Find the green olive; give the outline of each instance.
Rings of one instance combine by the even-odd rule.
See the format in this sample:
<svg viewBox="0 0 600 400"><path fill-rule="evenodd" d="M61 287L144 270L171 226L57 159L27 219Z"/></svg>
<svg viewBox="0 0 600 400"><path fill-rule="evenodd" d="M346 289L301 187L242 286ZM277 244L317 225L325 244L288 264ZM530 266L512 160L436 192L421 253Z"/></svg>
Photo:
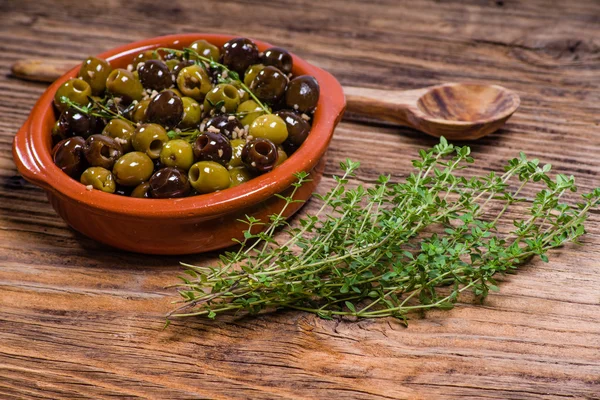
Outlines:
<svg viewBox="0 0 600 400"><path fill-rule="evenodd" d="M166 61L165 62L170 71L174 71L172 70L182 61L176 58L174 58Z"/></svg>
<svg viewBox="0 0 600 400"><path fill-rule="evenodd" d="M134 59L132 63L134 72L138 70L139 64L152 59L161 59L161 58L157 51L153 50L148 50L138 54Z"/></svg>
<svg viewBox="0 0 600 400"><path fill-rule="evenodd" d="M192 165L188 173L189 181L192 187L199 193L203 194L225 189L230 186L231 180L228 170L224 166L212 161L201 161Z"/></svg>
<svg viewBox="0 0 600 400"><path fill-rule="evenodd" d="M135 150L134 152L126 153L117 160L112 171L116 181L120 185L131 187L136 186L148 180L153 173L154 167L153 161L144 153Z"/></svg>
<svg viewBox="0 0 600 400"><path fill-rule="evenodd" d="M132 135L134 134L135 129L133 125L121 119L113 118L104 128L101 134L111 137L117 141L121 146L124 153L130 152L133 148L131 142Z"/></svg>
<svg viewBox="0 0 600 400"><path fill-rule="evenodd" d="M146 111L151 100L152 99L146 99L138 102L133 109L133 110L130 115L132 120L135 122L147 122Z"/></svg>
<svg viewBox="0 0 600 400"><path fill-rule="evenodd" d="M131 139L132 146L137 151L146 153L151 159L158 159L164 144L168 142L169 138L165 129L165 128L160 125L152 123L141 125L136 129Z"/></svg>
<svg viewBox="0 0 600 400"><path fill-rule="evenodd" d="M106 82L106 87L108 91L117 96L121 96L126 97L131 100L141 100L144 90L140 81L133 74L133 73L125 69L115 69L109 75Z"/></svg>
<svg viewBox="0 0 600 400"><path fill-rule="evenodd" d="M210 78L205 69L198 65L191 65L182 69L177 76L176 80L178 89L180 90L183 96L187 96L199 101L203 100L207 93L213 88Z"/></svg>
<svg viewBox="0 0 600 400"><path fill-rule="evenodd" d="M285 161L287 160L288 156L284 149L279 146L278 147L278 157L276 165L277 166L281 164Z"/></svg>
<svg viewBox="0 0 600 400"><path fill-rule="evenodd" d="M274 114L266 114L255 119L249 129L249 135L255 138L261 138L268 139L276 145L280 145L287 139L288 135L287 127L283 119Z"/></svg>
<svg viewBox="0 0 600 400"><path fill-rule="evenodd" d="M244 84L249 87L252 81L261 70L265 68L266 67L262 64L257 64L250 66L246 71L244 77Z"/></svg>
<svg viewBox="0 0 600 400"><path fill-rule="evenodd" d="M162 165L169 167L175 167L187 171L194 162L194 156L191 144L185 140L179 139L175 139L165 143L160 153L160 161Z"/></svg>
<svg viewBox="0 0 600 400"><path fill-rule="evenodd" d="M238 90L235 86L228 84L219 84L206 94L206 97L204 101L204 113L211 112L214 108L214 113L218 114L223 113L231 113L235 112L240 103L240 96Z"/></svg>
<svg viewBox="0 0 600 400"><path fill-rule="evenodd" d="M241 154L243 149L246 144L246 139L235 139L230 141L232 149L232 157L227 166L234 167L239 167L243 165L241 158Z"/></svg>
<svg viewBox="0 0 600 400"><path fill-rule="evenodd" d="M171 88L163 90L164 91L168 90L174 93L181 98L184 97L184 96L181 91L176 88Z"/></svg>
<svg viewBox="0 0 600 400"><path fill-rule="evenodd" d="M89 84L94 95L99 95L103 93L106 88L106 81L109 75L112 71L112 68L106 60L94 57L88 57L83 63L79 71L78 76Z"/></svg>
<svg viewBox="0 0 600 400"><path fill-rule="evenodd" d="M252 174L244 167L237 167L229 170L229 174L231 179L230 187L234 187L239 185L252 179Z"/></svg>
<svg viewBox="0 0 600 400"><path fill-rule="evenodd" d="M115 180L111 171L101 167L90 167L83 172L80 178L81 183L87 186L91 186L95 189L100 190L107 193L114 193L116 189L116 185Z"/></svg>
<svg viewBox="0 0 600 400"><path fill-rule="evenodd" d="M202 110L199 103L190 97L182 97L184 112L182 121L178 125L183 128L188 128L197 127L200 122L202 115Z"/></svg>
<svg viewBox="0 0 600 400"><path fill-rule="evenodd" d="M218 47L210 43L205 40L197 40L190 45L190 48L197 52L201 56L211 59L215 61L218 61L220 57L220 52Z"/></svg>
<svg viewBox="0 0 600 400"><path fill-rule="evenodd" d="M69 108L68 104L62 101L62 97L66 97L71 101L82 106L86 106L89 102L88 97L92 95L92 90L89 84L84 80L77 78L72 78L61 85L55 93L54 103L59 111L62 112Z"/></svg>
<svg viewBox="0 0 600 400"><path fill-rule="evenodd" d="M248 100L250 100L250 96L248 92L247 91L243 89L241 81L232 81L230 84L235 87L236 87L240 96L240 104Z"/></svg>
<svg viewBox="0 0 600 400"><path fill-rule="evenodd" d="M264 110L253 100L249 100L244 102L239 105L236 111L239 115L239 119L243 126L250 126L256 118L264 114Z"/></svg>
<svg viewBox="0 0 600 400"><path fill-rule="evenodd" d="M143 182L134 188L130 195L130 197L139 198L150 198L150 186L149 182Z"/></svg>

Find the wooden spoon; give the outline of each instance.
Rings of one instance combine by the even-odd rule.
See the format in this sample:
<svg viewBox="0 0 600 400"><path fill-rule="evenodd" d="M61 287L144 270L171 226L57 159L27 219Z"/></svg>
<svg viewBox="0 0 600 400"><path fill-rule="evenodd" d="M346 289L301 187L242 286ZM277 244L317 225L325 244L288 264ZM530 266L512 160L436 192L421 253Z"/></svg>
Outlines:
<svg viewBox="0 0 600 400"><path fill-rule="evenodd" d="M363 119L383 121L411 127L436 137L444 136L451 140L475 140L498 130L516 110L521 102L517 94L501 86L464 83L448 83L441 85L407 91L374 89L344 86L347 103L348 119ZM21 60L12 65L12 73L22 79L47 82L52 82L77 64L72 60Z"/></svg>
<svg viewBox="0 0 600 400"><path fill-rule="evenodd" d="M499 129L520 105L520 99L517 94L501 86L463 83L447 83L441 85L406 91L373 89L354 87L344 87L347 103L347 112L371 119L395 123L411 127L436 137L443 136L451 140L471 140L478 139Z"/></svg>

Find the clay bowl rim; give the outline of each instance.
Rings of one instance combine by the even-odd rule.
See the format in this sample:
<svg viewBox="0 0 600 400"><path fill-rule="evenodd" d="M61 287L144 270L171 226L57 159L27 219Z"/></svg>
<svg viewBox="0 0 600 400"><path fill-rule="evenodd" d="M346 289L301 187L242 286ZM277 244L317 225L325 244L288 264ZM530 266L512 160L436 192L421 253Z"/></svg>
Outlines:
<svg viewBox="0 0 600 400"><path fill-rule="evenodd" d="M42 95L35 105L29 117L15 137L13 145L13 156L19 171L26 179L43 188L93 211L102 213L117 214L125 217L165 219L183 216L192 217L212 217L257 204L290 187L296 180L293 174L303 171L311 172L327 149L335 128L345 109L345 99L341 85L331 74L292 54L294 63L293 72L295 76L305 74L314 76L319 83L321 93L310 134L303 145L281 165L272 171L257 177L241 185L218 192L176 199L139 199L105 193L97 190L88 191L83 184L65 174L53 163L49 147L50 130L46 121L50 118L54 121L53 96L60 85L77 74L79 66L75 67L55 81ZM191 33L156 37L120 46L97 55L110 61L133 56L143 51L159 47L182 47L196 40L203 39L220 46L227 41L240 36L202 33ZM254 39L261 52L273 45Z"/></svg>

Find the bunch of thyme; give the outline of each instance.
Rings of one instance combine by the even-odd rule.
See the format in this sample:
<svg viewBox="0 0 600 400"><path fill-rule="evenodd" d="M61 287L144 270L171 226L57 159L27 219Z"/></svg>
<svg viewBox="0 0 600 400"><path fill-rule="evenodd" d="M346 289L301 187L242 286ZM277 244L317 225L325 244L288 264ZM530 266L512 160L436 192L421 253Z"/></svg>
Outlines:
<svg viewBox="0 0 600 400"><path fill-rule="evenodd" d="M549 175L550 165L541 166L538 160L528 160L524 154L509 161L502 175L492 172L482 177L466 177L461 171L473 162L469 147L455 147L442 138L439 144L428 151L421 150L419 159L412 162L417 171L409 175L404 182L392 183L389 176L381 176L373 187L349 187L349 181L360 164L348 160L341 164L343 175L335 178L337 184L324 196L314 195L322 201L322 207L313 215L308 215L291 225L279 213L266 222L247 217L248 228L238 250L222 254L220 265L206 267L183 264L188 268L178 287L184 303L168 316L176 317L204 315L212 318L221 313L240 312L253 314L282 307L306 311L328 319L334 316L377 317L396 317L406 322L408 312L421 309L451 309L462 292L469 291L482 298L498 288L493 276L514 271L518 266L536 255L546 262L548 250L574 241L585 232L584 223L590 209L600 204L600 187L582 196L582 201L572 206L560 201L564 194L576 191L574 178L558 174L553 180ZM507 231L506 213L512 205L525 218L513 220L511 228ZM531 200L522 193L531 184L544 187ZM296 191L308 178L306 173L297 174ZM287 206L295 201L292 195L284 198ZM254 234L257 225L264 225L262 233Z"/></svg>

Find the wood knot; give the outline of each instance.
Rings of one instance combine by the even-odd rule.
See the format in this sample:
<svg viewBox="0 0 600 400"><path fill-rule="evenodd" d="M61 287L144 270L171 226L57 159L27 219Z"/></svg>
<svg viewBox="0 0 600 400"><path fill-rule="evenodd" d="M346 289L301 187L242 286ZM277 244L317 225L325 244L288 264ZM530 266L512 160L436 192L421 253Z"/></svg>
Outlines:
<svg viewBox="0 0 600 400"><path fill-rule="evenodd" d="M526 38L521 41L516 43L513 49L513 54L519 59L533 65L550 68L568 66L582 68L589 68L594 66L600 59L600 45L596 44L593 40L584 38L558 38L554 39L546 38Z"/></svg>

